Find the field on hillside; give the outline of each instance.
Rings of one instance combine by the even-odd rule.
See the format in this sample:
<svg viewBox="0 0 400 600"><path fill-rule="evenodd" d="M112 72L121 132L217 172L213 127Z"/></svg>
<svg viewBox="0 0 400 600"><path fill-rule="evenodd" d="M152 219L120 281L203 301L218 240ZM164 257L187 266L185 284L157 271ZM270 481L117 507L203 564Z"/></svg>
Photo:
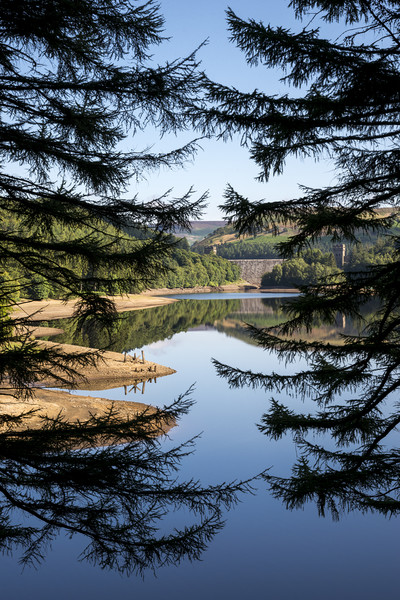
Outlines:
<svg viewBox="0 0 400 600"><path fill-rule="evenodd" d="M226 221L192 221L191 224L191 230L189 233L181 230L177 230L173 233L178 237L185 237L188 241L190 245L202 241L206 237L213 233L216 230L225 226L226 226Z"/></svg>

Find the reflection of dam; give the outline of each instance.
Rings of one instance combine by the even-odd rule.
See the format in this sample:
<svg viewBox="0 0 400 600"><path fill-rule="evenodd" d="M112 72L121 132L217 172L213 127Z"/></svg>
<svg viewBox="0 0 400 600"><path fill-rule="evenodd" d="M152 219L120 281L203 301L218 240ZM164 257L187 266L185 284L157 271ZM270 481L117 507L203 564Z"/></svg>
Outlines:
<svg viewBox="0 0 400 600"><path fill-rule="evenodd" d="M335 324L338 329L343 329L343 331L346 327L346 315L342 313L337 313L336 317L335 318Z"/></svg>
<svg viewBox="0 0 400 600"><path fill-rule="evenodd" d="M237 314L246 314L263 313L272 314L276 311L276 307L266 303L263 298L250 298L240 300L240 308L234 312Z"/></svg>
<svg viewBox="0 0 400 600"><path fill-rule="evenodd" d="M268 297L264 298L252 298L240 299L240 307L234 311L235 316L252 314L255 315L271 315L279 316L282 305L281 303L271 303ZM346 315L342 313L337 313L335 320L334 327L338 330L345 330L347 323Z"/></svg>

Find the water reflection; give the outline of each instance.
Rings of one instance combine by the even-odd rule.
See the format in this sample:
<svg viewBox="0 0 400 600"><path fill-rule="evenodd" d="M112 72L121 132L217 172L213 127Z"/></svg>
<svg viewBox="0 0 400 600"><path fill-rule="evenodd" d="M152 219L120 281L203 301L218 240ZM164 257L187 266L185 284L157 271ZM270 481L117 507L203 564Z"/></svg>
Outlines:
<svg viewBox="0 0 400 600"><path fill-rule="evenodd" d="M263 415L258 427L261 432L274 441L292 435L297 457L290 477L268 472L265 477L273 496L281 500L288 509L303 508L309 502L316 502L320 516L330 512L336 520L343 511L374 511L389 516L400 514L400 454L398 430L400 423L399 409L400 365L396 346L376 343L373 335L367 336L379 327L379 302L370 301L356 319L338 312L334 322L327 325L316 320L309 330L298 329L295 335L279 334L278 317L285 322L284 306L278 301L248 302L236 313L228 316L236 335L245 335L237 324L239 315L245 316L250 326L246 332L259 345L277 356L285 367L282 372L256 372L238 369L214 360L218 374L227 380L231 388L262 388L265 392L279 394L270 399L270 410ZM297 362L300 356L307 361L306 367L293 373L288 365ZM298 406L298 400L307 401L307 411Z"/></svg>
<svg viewBox="0 0 400 600"><path fill-rule="evenodd" d="M388 452L382 449L382 440L395 430L397 423L393 416L388 420L378 414L381 409L380 402L370 410L366 405L361 412L353 410L360 397L369 397L379 377L387 389L398 380L396 372L388 373L384 368L359 385L353 381L348 382L349 394L340 396L336 405L327 407L325 401L332 398L335 390L324 388L324 366L322 354L319 363L314 361L302 375L307 381L302 393L314 398L322 409L313 416L288 410L285 404L274 400L270 411L262 417L259 429L274 440L291 430L301 458L294 466L292 478L276 477L269 473L266 478L274 495L282 500L288 508L300 506L314 498L322 515L328 507L336 518L341 508L366 510L371 508L392 514L400 510L400 487L397 483L400 455L396 447ZM252 345L262 344L262 333L258 335L257 330L275 327L285 319L284 307L287 297L257 297L249 295L245 298L233 299L181 299L178 303L124 315L118 326L118 337L113 349L128 351L161 340L165 340L182 331L204 331L212 329ZM378 307L376 301L364 306L360 318L350 318L344 314L337 314L335 323L327 324L315 320L312 332L300 331L299 337L310 344L310 357L314 345L321 341L343 346L345 340L362 333L362 329L372 321ZM226 377L233 388L247 385L263 387L268 391L274 389L270 379L255 375L250 371L242 372L217 363L219 374ZM72 322L66 322L64 335L59 340L101 347L101 339L93 337L93 332L77 332ZM282 397L298 393L296 376L284 373L278 387ZM318 444L305 439L303 434L307 430L322 436ZM135 386L129 391L143 394L143 387ZM295 355L294 340L289 340L291 354ZM346 366L343 362L337 373L346 372ZM173 366L173 350L169 358ZM362 375L362 361L360 357L360 372ZM285 360L285 347L281 358ZM329 439L328 446L322 445Z"/></svg>
<svg viewBox="0 0 400 600"><path fill-rule="evenodd" d="M167 305L144 310L121 314L115 326L113 333L114 344L109 345L109 338L86 328L78 329L75 321L70 319L47 322L51 326L55 325L64 329L64 333L51 339L61 343L68 343L97 348L107 347L118 352L127 352L161 340L168 339L177 333L205 325L213 327L215 323L221 320L228 314L238 308L240 304L238 300L204 301L195 301L183 300L183 301Z"/></svg>
<svg viewBox="0 0 400 600"><path fill-rule="evenodd" d="M175 334L185 331L211 328L251 344L256 343L245 325L248 324L262 328L278 325L284 318L284 306L291 294L283 295L279 297L256 297L248 293L246 298L223 300L224 294L219 294L219 299L183 299L175 303L145 310L122 314L115 326L113 343L110 347L108 339L95 331L83 328L78 330L76 324L72 319L47 322L50 326L63 328L64 333L52 339L61 343L67 343L98 348L106 347L119 352L128 352L152 343L170 338ZM338 339L340 335L353 335L359 331L359 322L338 314L337 323L331 326L316 322L313 332L313 337L321 340ZM364 306L364 317L368 318L368 314L374 314L374 305ZM306 340L308 334L304 333Z"/></svg>
<svg viewBox="0 0 400 600"><path fill-rule="evenodd" d="M234 483L205 487L195 480L179 481L177 475L182 459L193 451L195 439L167 449L159 443L166 423L174 422L190 410L191 402L187 396L182 396L171 406L162 410L146 409L131 418L121 418L111 407L106 414L73 424L65 421L62 417L42 419L42 429L20 429L24 417L2 418L3 430L0 434L0 549L8 552L17 548L22 552L22 564L38 563L44 558L49 545L60 532L83 536L88 543L80 557L102 567L128 573L155 569L166 564L177 564L183 559L198 560L212 538L223 526L222 512L236 503L238 494L250 490L249 483ZM174 514L173 524L167 522L170 512Z"/></svg>
<svg viewBox="0 0 400 600"><path fill-rule="evenodd" d="M101 600L115 595L119 598L136 597L151 600L173 593L177 598L203 599L213 590L224 590L223 595L236 600L247 594L257 597L265 593L266 580L271 597L289 600L297 596L319 600L322 589L325 599L336 600L346 590L352 590L356 580L358 597L370 600L381 597L395 597L398 587L396 558L398 535L395 520L389 522L378 515L361 515L355 512L339 523L318 519L313 506L301 511L289 512L266 491L266 485L262 481L259 493L254 496L247 494L238 508L230 513L224 530L213 539L201 562L194 564L181 564L179 569L158 569L156 578L123 578L111 571L106 572L77 565L75 547L62 539L54 543L54 550L38 573L29 568L20 576L11 559L4 558L2 564L2 588L6 598L23 598L28 588L31 595L49 600L57 588L57 595L63 599L82 596L82 590L90 589ZM229 390L225 380L217 377L210 364L210 356L215 356L229 364L236 364L262 372L266 365L272 370L279 370L280 366L275 356L268 356L257 347L228 336L232 329L216 331L217 323L210 321L195 323L189 334L172 335L144 350L150 357L159 352L156 359L177 369L177 376L160 379L156 385L146 386L145 396L135 397L156 404L160 398L172 397L177 390L185 389L197 379L196 405L181 426L170 430L176 444L204 430L204 436L198 441L196 454L180 462L178 475L187 482L194 476L206 481L221 481L239 476L243 477L273 465L275 475L285 475L295 459L295 451L289 435L276 442L257 432L255 424L265 410L268 397L262 390ZM170 511L162 522L154 521L160 536L179 524L181 532L186 524L191 522L184 506L183 513ZM242 309L240 303L233 306L238 322L258 317L258 313L237 315ZM136 334L123 331L126 340L135 344ZM285 389L276 399L286 403L288 393ZM266 298L265 308L271 317L271 298ZM307 414L312 404L306 400L301 410ZM298 398L294 395L290 409L299 408ZM183 316L187 325L192 321L187 312ZM118 389L112 397L120 399L122 391ZM145 332L140 331L136 338L143 341ZM282 372L288 374L291 367L282 366ZM231 313L221 314L221 320ZM345 328L352 324L346 319ZM195 353L196 369L192 364ZM299 368L307 368L303 361ZM60 587L60 573L64 584ZM130 348L121 344L121 350Z"/></svg>

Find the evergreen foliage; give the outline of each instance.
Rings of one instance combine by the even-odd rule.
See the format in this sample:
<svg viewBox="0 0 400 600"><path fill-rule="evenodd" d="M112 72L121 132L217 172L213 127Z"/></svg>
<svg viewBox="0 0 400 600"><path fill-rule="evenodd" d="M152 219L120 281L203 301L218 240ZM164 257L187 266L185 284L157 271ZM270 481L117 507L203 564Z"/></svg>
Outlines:
<svg viewBox="0 0 400 600"><path fill-rule="evenodd" d="M147 286L168 288L181 287L193 287L197 285L219 285L232 282L240 278L239 268L219 257L206 255L200 256L190 251L186 239L170 238L167 242L169 249L168 255L158 261L158 272L146 276ZM132 276L132 265L128 262L115 266L111 264L106 268L104 264L95 265L71 255L66 254L62 256L49 249L45 252L46 259L56 264L62 260L62 264L80 282L80 288L91 286L93 292L105 294L136 293L142 289L144 281ZM13 258L5 263L8 280L18 281L18 293L25 298L35 300L50 298L63 298L66 290L60 286L59 282L26 268ZM110 253L124 254L134 247L139 252L142 247L147 248L154 235L152 231L146 232L131 228L125 233L119 233L115 227L103 221L101 229L97 234L97 242L109 248ZM89 227L55 224L54 233L59 243L71 244L75 240L88 238L91 233ZM7 221L7 230L20 230L27 238L32 232L22 225L21 220L12 215L4 214L3 222ZM47 232L42 233L41 242L51 241Z"/></svg>
<svg viewBox="0 0 400 600"><path fill-rule="evenodd" d="M21 563L37 565L44 557L48 546L62 530L70 536L81 535L87 541L80 557L96 565L126 573L139 573L168 564L179 564L182 559L197 560L210 540L223 526L223 511L237 502L238 494L252 490L248 481L206 486L197 481L179 481L177 474L182 459L193 451L195 440L167 449L160 444L159 437L167 428L188 411L192 402L187 396L181 396L171 406L156 410L146 409L131 418L122 418L113 406L102 416L90 418L84 422L68 423L60 415L57 419L43 418L43 427L38 430L20 430L29 414L1 418L0 444L1 454L0 493L0 549L8 552L18 547L22 552ZM175 515L175 524L181 514L193 521L190 525L168 527L163 521L172 510Z"/></svg>
<svg viewBox="0 0 400 600"><path fill-rule="evenodd" d="M163 20L155 1L117 0L59 0L40 2L3 0L0 13L0 155L0 379L1 393L26 398L44 375L58 373L61 384L72 384L78 369L99 358L92 354L67 357L37 344L26 329L27 319L11 320L9 313L25 291L41 299L54 292L61 298L80 298L76 314L79 327L90 323L112 327L117 316L112 301L97 294L99 289L109 294L145 288L168 267L165 263L177 242L171 234L176 228L188 230L190 219L199 218L205 197L194 200L192 189L180 199L165 195L147 202L128 196L128 183L153 169L180 165L193 156L197 143L163 152L125 149L137 132L149 126L157 137L181 131L187 125L186 112L197 101L201 80L194 55L158 66L150 61L151 47L163 42ZM206 487L193 480L179 483L176 474L179 462L191 449L192 443L168 450L162 447L159 438L164 431L165 418L170 423L188 410L188 401L181 397L171 407L128 419L119 418L116 411L78 423L66 423L61 414L56 420L44 419L42 429L29 429L28 410L22 415L0 415L0 550L9 551L16 546L23 548L23 562L39 562L58 531L85 536L88 545L82 557L100 565L129 573L197 557L222 525L222 508L234 504L238 492L248 490L246 482ZM162 521L169 510L183 509L181 524L194 515L194 523L168 530ZM134 238L126 234L127 227L139 233Z"/></svg>
<svg viewBox="0 0 400 600"><path fill-rule="evenodd" d="M198 286L219 286L227 283L231 283L240 279L240 268L235 264L233 264L222 258L214 255L199 255L190 251L180 250L175 250L165 262L163 266L167 267L159 277L155 278L153 283L154 287L164 288L188 288Z"/></svg>
<svg viewBox="0 0 400 600"><path fill-rule="evenodd" d="M327 158L335 165L337 177L332 185L319 189L303 188L302 195L287 202L261 200L252 203L228 185L224 211L241 235L296 222L299 231L278 246L283 257L292 258L325 235L335 242L357 244L364 235L387 234L398 217L400 190L399 151L400 85L400 4L395 0L343 1L292 0L290 4L301 24L298 31L269 26L252 19L247 21L228 10L228 24L232 41L244 52L249 65L283 69L285 83L295 88L294 94L275 95L256 90L248 94L207 80L210 109L200 112L202 128L223 137L240 135L260 169L260 181L283 172L287 157ZM400 512L400 466L398 449L390 446L399 423L398 397L400 384L399 336L400 330L399 235L394 236L391 257L369 267L366 261L356 262L350 270L325 281L303 287L301 296L287 304L288 318L277 327L251 330L259 344L289 362L303 356L309 365L295 374L256 374L217 363L218 371L234 386L248 385L281 392L284 399L272 400L270 409L260 423L260 430L273 439L292 432L299 456L291 477L266 476L273 493L292 509L314 499L322 515L329 509L336 518L342 509L377 510L389 516ZM331 324L339 313L361 318L361 307L372 298L379 299L380 307L359 335L344 336L342 344L303 340L300 332L310 331L316 318ZM297 406L297 399L312 398L315 408L309 414ZM383 205L392 208L383 216L377 209ZM292 397L289 408L284 395Z"/></svg>
<svg viewBox="0 0 400 600"><path fill-rule="evenodd" d="M146 203L138 197L127 197L129 182L155 169L180 165L193 156L197 142L164 152L153 153L146 149L134 151L124 149L132 146L131 138L146 127L152 127L156 138L185 129L187 125L186 111L199 97L201 81L194 55L162 65L154 65L150 58L151 47L163 42L163 20L154 1L142 3L133 0L33 3L27 0L17 3L4 1L0 17L1 149L2 167L0 173L0 257L2 285L1 302L11 309L18 294L28 292L38 298L45 298L50 292L62 298L77 297L80 301L77 311L81 321L88 319L106 326L115 315L113 304L99 297L97 290L112 294L145 288L165 270L165 261L177 240L169 233L178 228L189 229L189 219L198 218L205 198L193 199L192 189L181 198L160 197ZM19 381L17 393L27 393L41 362L24 361L23 377L13 376L13 362L5 358L0 369L0 380ZM128 226L142 233L141 240L123 234ZM21 361L27 347L21 339ZM9 352L8 345L2 345L2 354Z"/></svg>
<svg viewBox="0 0 400 600"><path fill-rule="evenodd" d="M359 243L352 246L350 250L348 260L344 266L345 270L357 271L364 270L375 265L384 264L397 261L397 253L395 245L395 238L392 236L387 236L385 237L379 237L375 244L367 243Z"/></svg>

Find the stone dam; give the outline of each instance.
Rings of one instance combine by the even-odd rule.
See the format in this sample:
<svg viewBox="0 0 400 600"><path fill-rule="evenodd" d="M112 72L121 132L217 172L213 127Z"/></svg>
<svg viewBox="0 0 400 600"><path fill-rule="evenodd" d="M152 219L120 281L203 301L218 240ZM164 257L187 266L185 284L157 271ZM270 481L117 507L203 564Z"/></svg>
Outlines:
<svg viewBox="0 0 400 600"><path fill-rule="evenodd" d="M232 259L229 261L236 264L239 266L242 279L243 279L249 283L260 287L261 283L261 279L264 273L272 271L273 267L283 262L283 259Z"/></svg>

